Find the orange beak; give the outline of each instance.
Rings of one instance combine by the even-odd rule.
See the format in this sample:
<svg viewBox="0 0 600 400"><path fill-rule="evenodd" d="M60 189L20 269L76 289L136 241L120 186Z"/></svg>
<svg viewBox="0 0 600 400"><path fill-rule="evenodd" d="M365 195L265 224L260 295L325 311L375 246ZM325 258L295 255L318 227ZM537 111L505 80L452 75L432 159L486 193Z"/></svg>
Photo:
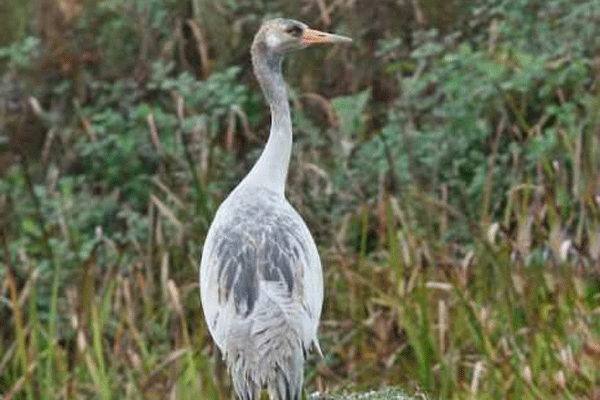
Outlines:
<svg viewBox="0 0 600 400"><path fill-rule="evenodd" d="M342 36L328 33L308 28L306 28L303 33L301 40L302 44L309 45L323 43L351 42L353 39L346 37Z"/></svg>

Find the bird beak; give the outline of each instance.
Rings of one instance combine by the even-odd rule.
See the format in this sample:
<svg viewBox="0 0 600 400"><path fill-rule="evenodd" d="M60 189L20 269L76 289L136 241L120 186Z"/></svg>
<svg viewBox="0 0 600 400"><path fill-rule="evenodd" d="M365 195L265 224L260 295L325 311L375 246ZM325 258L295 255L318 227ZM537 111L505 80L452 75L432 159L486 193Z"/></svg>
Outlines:
<svg viewBox="0 0 600 400"><path fill-rule="evenodd" d="M306 46L314 44L325 43L350 42L353 40L347 37L342 36L328 33L308 28L306 28L303 33L301 39L302 44L306 45Z"/></svg>

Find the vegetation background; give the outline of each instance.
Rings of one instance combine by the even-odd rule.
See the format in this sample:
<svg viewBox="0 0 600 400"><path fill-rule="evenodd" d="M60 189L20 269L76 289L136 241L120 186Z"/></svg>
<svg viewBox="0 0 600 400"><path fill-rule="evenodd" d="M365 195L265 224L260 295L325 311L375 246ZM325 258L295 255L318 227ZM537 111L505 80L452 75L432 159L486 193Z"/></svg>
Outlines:
<svg viewBox="0 0 600 400"><path fill-rule="evenodd" d="M284 16L354 38L353 45L310 49L289 58L285 71L291 90L295 141L287 195L306 220L318 243L325 270L326 297L320 333L325 359L309 356L306 392L353 391L399 386L421 398L458 399L600 399L600 0L302 0L2 0L0 7L0 393L1 399L231 399L230 380L205 327L199 301L197 271L204 235L217 205L252 165L268 135L269 113L250 68L248 48L262 18Z"/></svg>

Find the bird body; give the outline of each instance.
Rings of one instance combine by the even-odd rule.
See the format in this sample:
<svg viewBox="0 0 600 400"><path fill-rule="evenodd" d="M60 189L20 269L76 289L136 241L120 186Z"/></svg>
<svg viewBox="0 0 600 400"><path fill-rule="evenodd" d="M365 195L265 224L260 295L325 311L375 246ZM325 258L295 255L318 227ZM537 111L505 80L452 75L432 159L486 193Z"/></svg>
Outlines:
<svg viewBox="0 0 600 400"><path fill-rule="evenodd" d="M315 31L296 21L278 19L265 22L257 34L251 49L254 71L270 106L272 119L269 138L261 156L248 174L221 204L209 229L203 248L200 270L200 284L202 305L209 330L228 366L237 396L243 400L257 400L261 390L267 389L272 400L298 400L302 389L305 352L313 345L320 352L317 336L317 330L323 299L323 281L321 264L317 248L308 228L298 213L285 198L284 190L292 148L292 132L288 96L281 70L283 55L290 50L318 42L344 41L348 39Z"/></svg>
<svg viewBox="0 0 600 400"><path fill-rule="evenodd" d="M219 209L207 237L213 245L205 249L207 262L220 267L202 270L202 287L205 315L213 337L224 356L232 375L236 392L243 399L255 399L260 389L276 381L279 387L268 389L280 393L295 392L290 388L301 388L304 353L312 343L318 345L316 334L323 296L323 286L321 266L316 246L303 220L282 196L266 187L242 185L232 192ZM295 399L296 397L284 395L277 396L272 399ZM207 306L209 302L217 307ZM243 393L253 393L246 397Z"/></svg>

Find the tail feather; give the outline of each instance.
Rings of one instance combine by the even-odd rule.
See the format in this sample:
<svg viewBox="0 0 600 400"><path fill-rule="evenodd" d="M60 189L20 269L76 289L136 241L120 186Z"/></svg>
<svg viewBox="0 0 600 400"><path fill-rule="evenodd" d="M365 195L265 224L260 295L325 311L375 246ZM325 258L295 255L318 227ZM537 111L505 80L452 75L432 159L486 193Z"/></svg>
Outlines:
<svg viewBox="0 0 600 400"><path fill-rule="evenodd" d="M283 357L277 357L276 361L272 359L261 359L258 365L254 364L254 368L248 368L248 360L245 356L241 354L234 360L229 359L228 362L234 388L237 395L240 400L258 400L261 391L266 387L269 394L270 400L300 400L303 386L303 377L304 351L301 346L297 346L289 353Z"/></svg>
<svg viewBox="0 0 600 400"><path fill-rule="evenodd" d="M230 363L229 367L235 392L240 400L258 400L259 398L260 391L254 379L249 379L247 370L243 359L239 358L234 362Z"/></svg>
<svg viewBox="0 0 600 400"><path fill-rule="evenodd" d="M261 282L261 292L257 303L251 316L244 319L234 319L230 325L225 354L225 358L229 368L237 395L242 400L258 400L261 390L267 389L271 400L300 400L302 391L305 353L310 346L310 330L305 327L301 311L279 284L268 282ZM320 350L316 338L312 341L319 354Z"/></svg>
<svg viewBox="0 0 600 400"><path fill-rule="evenodd" d="M275 376L270 379L267 384L269 395L271 400L300 400L302 391L303 379L303 366L304 358L302 348L296 348L291 356L278 365L275 371Z"/></svg>

